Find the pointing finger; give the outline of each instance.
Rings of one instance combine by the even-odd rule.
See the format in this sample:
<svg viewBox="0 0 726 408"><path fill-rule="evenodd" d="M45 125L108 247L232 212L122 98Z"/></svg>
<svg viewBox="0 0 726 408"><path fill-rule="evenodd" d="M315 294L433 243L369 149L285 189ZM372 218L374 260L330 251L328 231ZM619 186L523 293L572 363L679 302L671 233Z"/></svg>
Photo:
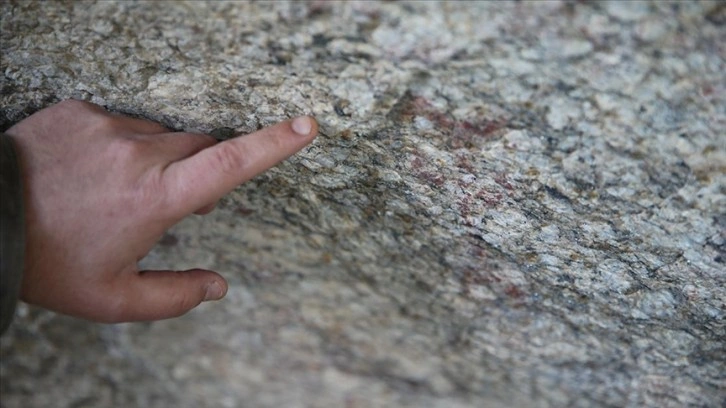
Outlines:
<svg viewBox="0 0 726 408"><path fill-rule="evenodd" d="M293 120L289 120L248 135L229 140L204 149L187 158L171 164L166 169L162 179L175 213L179 216L184 216L203 207L208 204L216 201L242 183L247 181L297 152L312 141L317 133L318 125L312 117L300 117Z"/></svg>

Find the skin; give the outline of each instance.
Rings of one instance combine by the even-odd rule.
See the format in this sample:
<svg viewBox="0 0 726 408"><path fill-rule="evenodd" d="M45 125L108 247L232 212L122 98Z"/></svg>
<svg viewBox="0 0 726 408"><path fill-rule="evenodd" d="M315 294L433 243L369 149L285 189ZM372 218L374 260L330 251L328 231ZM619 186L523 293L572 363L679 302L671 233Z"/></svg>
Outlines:
<svg viewBox="0 0 726 408"><path fill-rule="evenodd" d="M283 122L251 134L219 143L209 135L170 131L157 123L113 114L96 105L80 101L68 100L38 112L5 132L14 139L20 158L23 176L26 217L26 253L21 295L23 301L65 314L100 322L146 321L175 317L184 314L204 301L221 299L227 292L226 280L216 272L199 269L180 271L139 270L137 263L147 254L167 229L192 213L203 214L210 212L221 197L243 183L297 152L313 140L319 128L313 118L303 117Z"/></svg>

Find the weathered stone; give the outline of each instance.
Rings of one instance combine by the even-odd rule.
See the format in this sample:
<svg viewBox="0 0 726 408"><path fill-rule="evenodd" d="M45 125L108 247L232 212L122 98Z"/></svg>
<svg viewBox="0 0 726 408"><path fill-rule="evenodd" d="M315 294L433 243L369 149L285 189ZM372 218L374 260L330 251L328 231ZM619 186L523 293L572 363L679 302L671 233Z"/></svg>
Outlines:
<svg viewBox="0 0 726 408"><path fill-rule="evenodd" d="M322 135L307 150L229 194L211 215L184 220L143 262L146 267L213 267L232 283L226 300L203 306L182 318L154 323L100 326L26 307L2 342L2 401L6 407L61 406L227 407L250 406L553 406L721 406L726 398L726 134L725 32L715 3L620 2L336 3L3 2L0 123L4 127L64 97L81 98L186 131L248 132L293 115L313 114L320 120Z"/></svg>

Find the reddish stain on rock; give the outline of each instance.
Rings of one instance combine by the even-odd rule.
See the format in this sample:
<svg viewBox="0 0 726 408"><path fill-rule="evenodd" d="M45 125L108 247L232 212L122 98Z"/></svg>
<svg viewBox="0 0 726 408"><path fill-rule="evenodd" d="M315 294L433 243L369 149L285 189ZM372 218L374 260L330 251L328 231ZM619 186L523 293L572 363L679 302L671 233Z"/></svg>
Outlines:
<svg viewBox="0 0 726 408"><path fill-rule="evenodd" d="M471 215L471 205L470 207L471 197L469 196L465 196L459 200L458 200L457 204L460 216L464 218L463 222L467 225L471 226L469 222L465 218Z"/></svg>
<svg viewBox="0 0 726 408"><path fill-rule="evenodd" d="M420 158L422 157L417 156L411 161L411 165L412 169L417 170L421 169L423 166L423 159Z"/></svg>
<svg viewBox="0 0 726 408"><path fill-rule="evenodd" d="M462 278L462 282L466 285L477 285L488 286L492 283L497 283L501 281L500 278L486 271L479 271L471 268L467 268L464 272Z"/></svg>
<svg viewBox="0 0 726 408"><path fill-rule="evenodd" d="M418 177L423 179L427 181L430 185L434 185L441 188L444 184L444 179L443 175L435 173L429 172L424 171L417 174Z"/></svg>
<svg viewBox="0 0 726 408"><path fill-rule="evenodd" d="M439 130L450 137L447 142L450 148L470 148L479 143L478 139L492 136L505 127L506 121L502 118L478 118L463 120L455 118L451 113L435 108L425 97L413 95L410 91L402 96L390 112L397 120L412 120L416 116L421 116L427 119Z"/></svg>
<svg viewBox="0 0 726 408"><path fill-rule="evenodd" d="M475 169L474 167L466 156L462 155L457 155L456 158L456 162L455 162L457 167L469 173L475 173Z"/></svg>
<svg viewBox="0 0 726 408"><path fill-rule="evenodd" d="M474 197L487 205L492 206L496 205L500 203L502 199L502 194L497 192L492 192L482 189L476 193Z"/></svg>
<svg viewBox="0 0 726 408"><path fill-rule="evenodd" d="M513 298L517 299L522 298L525 294L520 288L514 285L509 285L511 286L506 287L504 291L505 294Z"/></svg>
<svg viewBox="0 0 726 408"><path fill-rule="evenodd" d="M431 162L420 156L420 152L416 151L412 160L411 158L410 166L413 174L420 179L424 179L429 186L443 187L445 180L445 176L437 171L437 167Z"/></svg>
<svg viewBox="0 0 726 408"><path fill-rule="evenodd" d="M471 294L472 286L483 286L490 287L494 284L497 284L500 280L498 277L485 270L479 270L472 268L466 268L463 272L460 278L461 290L462 295L469 297Z"/></svg>
<svg viewBox="0 0 726 408"><path fill-rule="evenodd" d="M462 122L456 122L455 126L451 129L452 137L449 142L450 146L453 148L469 148L475 146L478 141L477 138L483 138L492 136L499 130L504 128L505 122L499 119L489 120L483 119L475 122L464 121Z"/></svg>
<svg viewBox="0 0 726 408"><path fill-rule="evenodd" d="M505 124L503 120L499 119L495 119L493 120L481 120L473 122L467 121L463 121L458 124L460 129L466 132L472 132L478 134L482 136L488 136L499 130L504 127Z"/></svg>
<svg viewBox="0 0 726 408"><path fill-rule="evenodd" d="M467 250L467 254L471 257L475 259L481 259L487 256L483 248L479 246L475 245L471 245Z"/></svg>
<svg viewBox="0 0 726 408"><path fill-rule="evenodd" d="M457 201L457 205L462 221L465 225L472 226L472 222L467 218L481 212L476 210L484 206L491 207L499 205L503 198L503 194L498 192L489 191L482 189L475 193L462 195ZM459 184L465 191L466 184L460 181Z"/></svg>
<svg viewBox="0 0 726 408"><path fill-rule="evenodd" d="M509 182L506 174L504 173L500 173L496 175L495 174L494 180L496 183L508 190L513 190L514 188L510 182Z"/></svg>

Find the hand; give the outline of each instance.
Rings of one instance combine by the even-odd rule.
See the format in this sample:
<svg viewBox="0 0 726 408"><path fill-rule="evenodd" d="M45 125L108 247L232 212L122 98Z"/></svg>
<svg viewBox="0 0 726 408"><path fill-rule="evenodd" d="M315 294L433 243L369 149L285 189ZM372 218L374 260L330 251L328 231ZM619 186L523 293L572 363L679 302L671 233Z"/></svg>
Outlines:
<svg viewBox="0 0 726 408"><path fill-rule="evenodd" d="M5 132L14 139L20 158L23 175L26 218L26 258L21 293L21 300L62 313L101 322L115 322L162 319L182 315L203 301L221 299L227 291L226 281L216 272L198 269L183 271L138 271L137 262L146 255L167 229L191 213L203 214L212 210L219 199L237 186L280 162L310 143L317 133L317 124L312 118L304 117L278 124L246 136L218 143L209 135L171 132L157 123L112 114L91 103L69 100L35 113Z"/></svg>

